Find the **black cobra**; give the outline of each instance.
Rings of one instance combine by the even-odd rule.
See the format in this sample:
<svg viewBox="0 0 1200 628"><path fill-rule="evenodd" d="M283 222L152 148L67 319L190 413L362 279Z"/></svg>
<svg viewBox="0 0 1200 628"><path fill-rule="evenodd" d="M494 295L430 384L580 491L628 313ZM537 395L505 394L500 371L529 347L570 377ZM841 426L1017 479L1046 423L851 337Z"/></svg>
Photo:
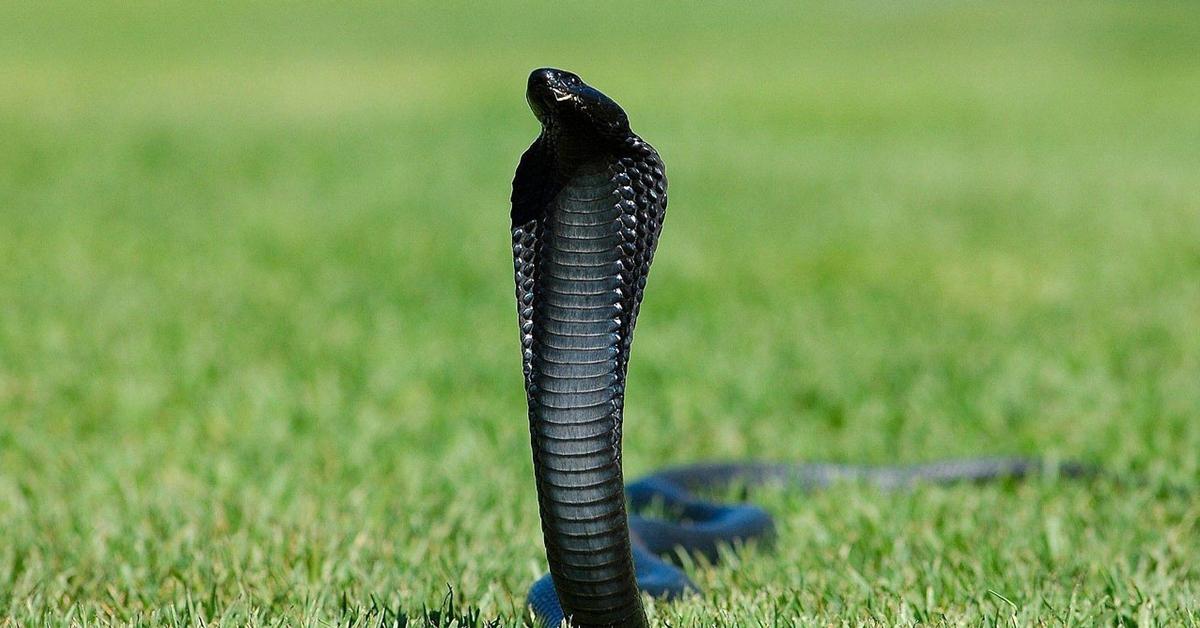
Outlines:
<svg viewBox="0 0 1200 628"><path fill-rule="evenodd" d="M774 480L814 489L839 480L855 480L893 489L921 481L942 482L1020 477L1040 468L1039 462L1016 459L969 460L908 467L871 468L835 465L709 464L664 471L625 486L622 475L621 432L626 373L637 316L667 207L667 182L662 161L655 149L631 131L625 112L615 102L568 71L540 68L529 75L527 99L543 130L521 159L513 182L511 215L517 298L536 484L550 575L534 585L528 599L540 621L556 627L566 616L576 626L646 626L640 591L668 599L696 589L682 571L658 558L683 550L716 558L720 543L771 537L774 525L766 512L749 505L716 505L696 498L691 491L734 482L751 484ZM627 503L635 513L657 502L669 521L627 515ZM1062 465L1058 472L1069 476L1089 473L1080 465Z"/></svg>

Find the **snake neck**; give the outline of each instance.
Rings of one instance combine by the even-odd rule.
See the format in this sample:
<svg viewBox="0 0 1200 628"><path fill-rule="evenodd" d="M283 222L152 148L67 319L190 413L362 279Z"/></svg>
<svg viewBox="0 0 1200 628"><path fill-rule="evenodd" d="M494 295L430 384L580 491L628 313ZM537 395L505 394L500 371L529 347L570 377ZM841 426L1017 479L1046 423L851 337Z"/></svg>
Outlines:
<svg viewBox="0 0 1200 628"><path fill-rule="evenodd" d="M529 385L531 431L540 506L548 560L560 601L576 626L641 626L646 622L634 574L621 470L621 434L626 346L619 335L622 307L620 212L616 187L608 166L601 161L579 161L564 174L561 188L544 216L533 330L533 356Z"/></svg>

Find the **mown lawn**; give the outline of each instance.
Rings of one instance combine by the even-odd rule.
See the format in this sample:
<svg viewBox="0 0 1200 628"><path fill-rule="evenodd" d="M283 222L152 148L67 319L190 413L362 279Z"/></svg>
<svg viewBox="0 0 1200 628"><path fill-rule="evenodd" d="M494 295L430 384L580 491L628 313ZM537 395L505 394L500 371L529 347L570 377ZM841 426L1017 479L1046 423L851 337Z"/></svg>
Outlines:
<svg viewBox="0 0 1200 628"><path fill-rule="evenodd" d="M753 497L779 517L778 547L733 552L721 566L690 565L704 596L651 611L669 626L1200 623L1200 499L1160 487L1200 485L1200 9L1188 2L975 3L858 1L710 6L597 3L572 9L473 3L437 8L346 4L10 3L0 6L0 611L1 623L364 624L441 605L446 594L505 625L523 622L525 588L545 570L531 469L513 304L507 198L515 161L537 131L522 97L526 72L542 64L570 68L618 99L669 165L672 205L639 327L626 410L626 474L697 459L823 460L878 464L981 455L1031 455L1087 460L1146 481L1137 487L1053 481L882 494L859 485L808 496L768 488Z"/></svg>

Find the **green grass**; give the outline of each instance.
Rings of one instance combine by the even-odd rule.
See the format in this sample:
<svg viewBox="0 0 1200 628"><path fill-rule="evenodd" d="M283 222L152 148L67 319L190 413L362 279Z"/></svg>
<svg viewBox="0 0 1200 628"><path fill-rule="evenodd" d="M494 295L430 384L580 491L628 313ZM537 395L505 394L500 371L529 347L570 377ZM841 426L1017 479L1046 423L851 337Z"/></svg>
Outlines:
<svg viewBox="0 0 1200 628"><path fill-rule="evenodd" d="M1192 3L893 3L861 1L724 7L595 3L575 9L474 4L431 10L407 5L4 4L0 9L0 611L1 623L365 624L441 606L446 595L505 625L523 621L526 587L545 570L532 479L512 291L507 196L516 159L537 131L522 94L526 72L542 64L569 67L622 102L638 131L661 150L671 175L671 207L639 327L626 410L626 474L699 459L823 460L877 464L1016 453L1088 460L1150 481L1144 488L1053 481L882 494L854 485L808 496L766 489L753 498L778 516L779 546L731 553L721 566L689 566L704 595L650 611L671 626L1200 623L1200 502L1153 487L1200 482L1200 11Z"/></svg>

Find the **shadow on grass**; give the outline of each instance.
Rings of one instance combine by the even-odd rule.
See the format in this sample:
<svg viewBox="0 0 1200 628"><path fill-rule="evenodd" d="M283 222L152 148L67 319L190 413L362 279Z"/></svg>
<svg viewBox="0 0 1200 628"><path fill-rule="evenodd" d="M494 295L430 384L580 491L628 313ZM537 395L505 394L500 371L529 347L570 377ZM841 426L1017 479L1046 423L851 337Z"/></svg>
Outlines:
<svg viewBox="0 0 1200 628"><path fill-rule="evenodd" d="M341 615L339 619L339 626L382 626L406 628L499 628L504 624L498 619L483 619L480 610L474 607L461 608L456 602L453 588L448 586L447 591L439 607L433 608L424 606L418 611L406 611L399 606L392 608L372 596L369 604L364 606L354 605L344 594L341 603Z"/></svg>

